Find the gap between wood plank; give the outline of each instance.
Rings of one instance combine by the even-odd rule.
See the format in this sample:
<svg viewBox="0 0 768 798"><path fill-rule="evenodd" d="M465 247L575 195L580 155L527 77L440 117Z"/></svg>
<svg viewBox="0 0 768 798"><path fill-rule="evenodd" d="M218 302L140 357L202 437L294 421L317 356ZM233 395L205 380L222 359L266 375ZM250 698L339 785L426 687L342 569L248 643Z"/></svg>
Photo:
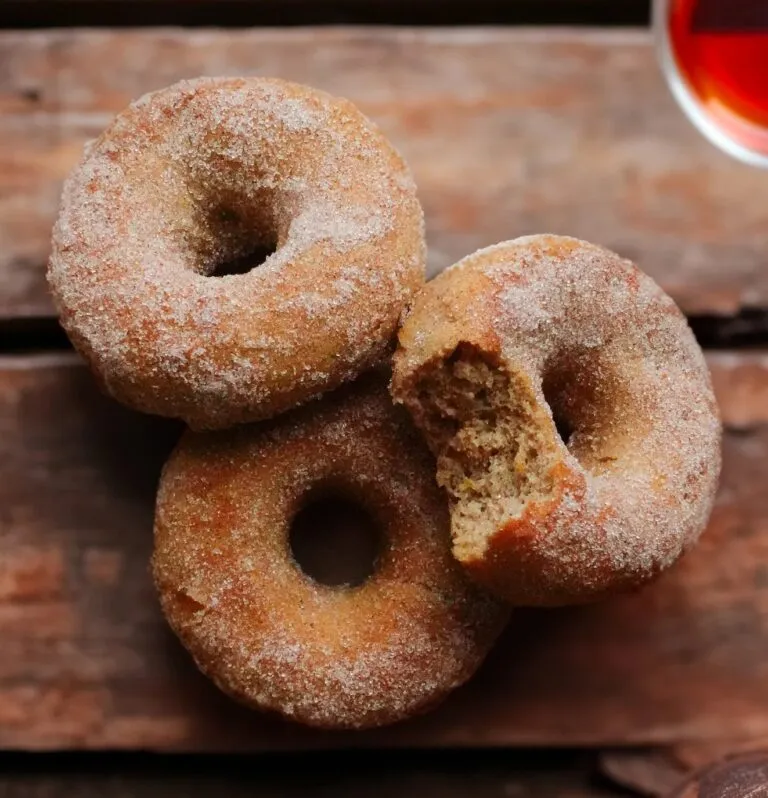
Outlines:
<svg viewBox="0 0 768 798"><path fill-rule="evenodd" d="M199 775L221 775L227 767L247 760L255 767L251 769L267 778L273 777L288 778L286 763L296 759L296 752L280 751L266 753L193 755L181 753L155 754L142 751L101 750L95 751L74 751L53 752L0 751L0 774L24 773L34 769L50 773L87 773L105 775L115 772L133 772L141 776L153 776L161 773L195 777ZM518 774L549 772L600 773L598 756L602 749L557 748L556 749L523 748L510 749L486 748L458 749L392 749L387 752L390 765L402 771L438 771L443 773L477 771ZM352 766L359 771L371 770L381 774L381 749L360 749L354 751L354 761L350 761L349 750L303 751L298 754L313 774L338 775L341 764L346 771ZM298 780L301 773L294 773Z"/></svg>
<svg viewBox="0 0 768 798"><path fill-rule="evenodd" d="M9 28L82 27L206 26L227 27L326 25L347 24L458 25L498 24L511 25L590 25L595 26L648 25L650 5L648 0L519 0L480 0L462 3L446 3L439 0L371 0L247 0L197 0L192 2L135 0L120 2L113 0L11 0L0 5L0 27Z"/></svg>
<svg viewBox="0 0 768 798"><path fill-rule="evenodd" d="M733 316L699 315L690 316L688 321L701 347L706 350L764 347L768 344L768 310L745 308Z"/></svg>
<svg viewBox="0 0 768 798"><path fill-rule="evenodd" d="M593 753L552 750L532 751L516 750L405 751L350 752L272 754L264 756L212 755L208 756L170 755L156 756L135 752L117 754L112 752L0 755L0 794L5 798L18 798L32 794L56 798L75 795L84 798L126 798L137 794L151 798L208 798L225 793L233 798L257 794L269 798L289 798L309 794L317 798L342 798L346 796L386 798L415 794L429 798L456 798L470 794L478 798L495 798L500 795L534 798L543 794L551 798L610 798L628 794L604 780L595 770Z"/></svg>

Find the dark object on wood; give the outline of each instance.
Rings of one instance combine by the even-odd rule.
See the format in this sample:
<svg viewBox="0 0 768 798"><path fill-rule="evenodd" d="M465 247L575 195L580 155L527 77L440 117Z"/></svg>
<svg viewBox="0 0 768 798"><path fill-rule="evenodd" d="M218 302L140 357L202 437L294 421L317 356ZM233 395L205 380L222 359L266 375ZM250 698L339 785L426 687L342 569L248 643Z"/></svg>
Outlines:
<svg viewBox="0 0 768 798"><path fill-rule="evenodd" d="M682 787L673 793L672 798L768 798L768 753L753 753L755 754L730 759L707 768L693 777Z"/></svg>
<svg viewBox="0 0 768 798"><path fill-rule="evenodd" d="M219 31L49 31L0 34L0 309L0 318L52 315L43 271L62 181L80 155L84 142L100 133L115 113L144 92L199 74L275 74L349 97L379 123L412 164L427 217L432 273L481 247L523 234L545 232L569 234L604 245L634 260L660 282L689 314L729 314L745 307L768 308L768 184L763 173L734 162L702 140L676 107L657 68L649 34L641 31L520 30L500 28L470 30L322 29Z"/></svg>

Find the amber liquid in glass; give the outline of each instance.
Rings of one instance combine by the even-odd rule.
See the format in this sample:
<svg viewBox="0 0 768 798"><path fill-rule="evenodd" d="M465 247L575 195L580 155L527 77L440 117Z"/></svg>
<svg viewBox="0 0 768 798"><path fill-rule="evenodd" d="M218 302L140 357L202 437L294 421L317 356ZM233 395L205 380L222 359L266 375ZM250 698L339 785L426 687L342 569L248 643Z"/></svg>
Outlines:
<svg viewBox="0 0 768 798"><path fill-rule="evenodd" d="M668 20L670 44L678 67L690 90L712 122L737 144L756 153L768 155L768 0L671 0Z"/></svg>

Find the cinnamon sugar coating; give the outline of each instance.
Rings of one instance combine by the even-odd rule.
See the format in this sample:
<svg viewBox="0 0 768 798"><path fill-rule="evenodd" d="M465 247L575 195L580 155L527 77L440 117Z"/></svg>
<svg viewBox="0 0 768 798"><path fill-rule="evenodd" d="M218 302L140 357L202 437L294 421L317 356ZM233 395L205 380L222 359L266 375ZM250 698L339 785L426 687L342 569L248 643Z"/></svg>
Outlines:
<svg viewBox="0 0 768 798"><path fill-rule="evenodd" d="M376 127L349 102L306 87L272 78L188 80L144 97L122 112L92 145L65 184L59 218L54 229L48 279L63 325L110 395L139 410L183 419L194 428L218 428L274 415L352 379L387 353L403 308L424 279L423 215L407 165ZM255 248L277 249L263 264L244 274L213 276L223 263L247 257Z"/></svg>
<svg viewBox="0 0 768 798"><path fill-rule="evenodd" d="M447 501L434 483L434 461L403 412L392 406L384 379L368 378L266 424L244 426L223 432L187 433L165 467L159 490L155 527L154 576L166 617L201 669L231 696L254 707L275 711L308 725L330 728L361 728L389 724L431 707L472 675L490 648L507 617L507 610L471 582L451 555ZM291 521L309 499L328 494L346 496L366 508L382 530L385 542L371 577L358 587L329 587L313 581L293 560L288 539Z"/></svg>
<svg viewBox="0 0 768 798"><path fill-rule="evenodd" d="M687 323L673 301L636 266L605 249L571 238L540 234L503 243L472 254L424 287L402 328L394 363L392 395L407 408L437 456L438 480L450 497L454 554L476 580L500 596L519 605L555 605L590 601L649 582L694 544L705 525L713 503L720 466L720 423L705 361Z"/></svg>

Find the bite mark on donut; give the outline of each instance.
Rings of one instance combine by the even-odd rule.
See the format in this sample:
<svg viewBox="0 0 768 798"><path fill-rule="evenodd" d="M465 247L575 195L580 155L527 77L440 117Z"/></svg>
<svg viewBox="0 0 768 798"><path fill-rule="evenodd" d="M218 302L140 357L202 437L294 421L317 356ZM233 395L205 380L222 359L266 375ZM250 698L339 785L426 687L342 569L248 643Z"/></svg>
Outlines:
<svg viewBox="0 0 768 798"><path fill-rule="evenodd" d="M420 371L415 384L413 411L437 455L437 481L448 493L452 503L452 529L454 553L462 562L483 556L491 535L512 518L520 517L531 503L547 501L555 489L554 471L561 459L564 445L551 414L542 405L527 375L502 366L495 357L464 341L448 355L433 361Z"/></svg>
<svg viewBox="0 0 768 798"><path fill-rule="evenodd" d="M532 481L547 498L532 502L515 483L512 487L516 499L528 499L517 515L500 513L496 486L486 479L481 494L493 523L478 519L475 532L463 530L466 500L448 481L454 538L481 538L475 548L457 546L457 557L477 582L514 605L552 606L593 601L647 584L691 547L704 529L713 504L720 465L720 423L705 360L681 312L655 282L628 261L603 248L566 237L545 234L503 242L470 255L431 281L417 296L398 336L391 392L407 408L428 440L432 435L422 404L434 405L415 389L426 374L439 368L463 340L482 351L486 363L508 377L520 406L536 405L547 418L532 424L559 453L552 471L533 469ZM446 437L430 443L440 459L441 479L446 482ZM451 440L461 425L454 417L447 431ZM570 428L557 435L556 423L564 418ZM439 406L432 414L440 420L444 414Z"/></svg>

